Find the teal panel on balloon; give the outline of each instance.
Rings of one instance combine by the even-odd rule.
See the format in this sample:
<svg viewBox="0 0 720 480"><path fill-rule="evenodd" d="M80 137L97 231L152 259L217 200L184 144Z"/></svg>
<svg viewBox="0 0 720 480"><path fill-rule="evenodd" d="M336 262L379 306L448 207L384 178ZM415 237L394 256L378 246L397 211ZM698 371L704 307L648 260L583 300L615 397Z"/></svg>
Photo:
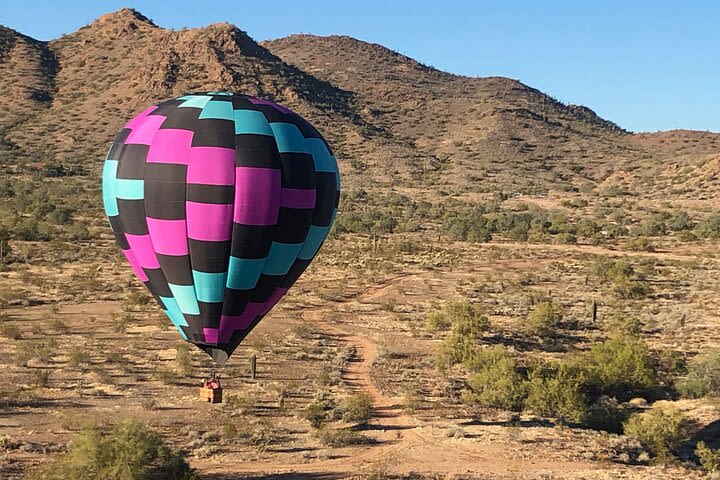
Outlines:
<svg viewBox="0 0 720 480"><path fill-rule="evenodd" d="M310 153L308 146L305 139L297 126L288 123L280 122L272 122L270 125L275 136L279 152L282 153Z"/></svg>
<svg viewBox="0 0 720 480"><path fill-rule="evenodd" d="M261 112L253 110L234 110L235 134L255 134L273 136L273 131L269 123L265 117Z"/></svg>
<svg viewBox="0 0 720 480"><path fill-rule="evenodd" d="M231 256L229 262L227 282L227 288L239 290L250 289L255 287L265 264L265 259L244 259Z"/></svg>
<svg viewBox="0 0 720 480"><path fill-rule="evenodd" d="M302 248L303 244L289 244L273 242L263 268L263 273L270 275L286 275L296 258L298 258L298 254Z"/></svg>
<svg viewBox="0 0 720 480"><path fill-rule="evenodd" d="M108 217L117 216L119 213L117 204L116 183L116 176L119 162L116 160L106 160L103 168L102 179L102 191L104 208Z"/></svg>
<svg viewBox="0 0 720 480"><path fill-rule="evenodd" d="M233 120L234 118L232 104L231 102L223 101L210 101L205 106L199 116L199 119L218 119Z"/></svg>
<svg viewBox="0 0 720 480"><path fill-rule="evenodd" d="M200 313L194 286L192 285L179 285L168 283L168 285L182 313L190 315L197 315Z"/></svg>
<svg viewBox="0 0 720 480"><path fill-rule="evenodd" d="M218 303L223 301L224 293L227 277L227 273L210 273L193 270L192 272L195 289L196 297L198 301L209 303Z"/></svg>

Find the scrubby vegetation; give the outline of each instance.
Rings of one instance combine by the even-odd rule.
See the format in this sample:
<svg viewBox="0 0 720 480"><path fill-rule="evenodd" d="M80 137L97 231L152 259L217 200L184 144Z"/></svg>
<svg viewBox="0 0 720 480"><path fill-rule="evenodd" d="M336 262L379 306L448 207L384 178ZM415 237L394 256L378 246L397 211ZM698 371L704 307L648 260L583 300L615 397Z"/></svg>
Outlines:
<svg viewBox="0 0 720 480"><path fill-rule="evenodd" d="M687 375L683 378L679 379L677 383L677 388L682 395L693 398L697 398L709 395L720 395L720 350L716 349L706 353L689 365Z"/></svg>
<svg viewBox="0 0 720 480"><path fill-rule="evenodd" d="M93 480L102 479L129 480L194 480L198 477L178 452L167 446L159 434L136 422L129 421L115 425L109 432L96 427L85 428L72 442L67 452L27 475L26 480Z"/></svg>
<svg viewBox="0 0 720 480"><path fill-rule="evenodd" d="M645 413L633 415L624 425L625 434L636 438L647 448L651 451L655 460L660 463L668 463L676 461L676 455L686 436L686 420L682 413L677 408L662 407L658 406Z"/></svg>

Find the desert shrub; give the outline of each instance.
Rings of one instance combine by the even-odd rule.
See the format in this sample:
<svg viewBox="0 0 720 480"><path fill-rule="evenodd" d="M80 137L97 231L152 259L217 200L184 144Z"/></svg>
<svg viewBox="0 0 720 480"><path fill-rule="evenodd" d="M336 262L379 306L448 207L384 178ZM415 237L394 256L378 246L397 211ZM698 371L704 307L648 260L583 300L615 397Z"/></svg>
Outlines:
<svg viewBox="0 0 720 480"><path fill-rule="evenodd" d="M301 414L301 417L308 421L314 429L321 428L325 422L330 420L334 410L336 408L336 404L327 392L322 391L318 393L314 399L304 408Z"/></svg>
<svg viewBox="0 0 720 480"><path fill-rule="evenodd" d="M716 212L711 215L699 223L697 229L697 233L699 237L706 238L716 238L720 237L720 212Z"/></svg>
<svg viewBox="0 0 720 480"><path fill-rule="evenodd" d="M613 290L620 298L627 299L641 299L647 297L651 291L649 286L637 280L618 280L613 283Z"/></svg>
<svg viewBox="0 0 720 480"><path fill-rule="evenodd" d="M354 445L369 443L370 439L364 436L360 433L356 431L348 429L337 429L326 427L322 427L315 431L315 437L325 446L336 448Z"/></svg>
<svg viewBox="0 0 720 480"><path fill-rule="evenodd" d="M239 411L244 413L252 410L256 403L257 399L251 392L247 392L243 394L228 395L224 402L230 409Z"/></svg>
<svg viewBox="0 0 720 480"><path fill-rule="evenodd" d="M440 331L449 329L451 325L450 319L441 311L435 311L427 314L425 318L425 328L427 332L434 333Z"/></svg>
<svg viewBox="0 0 720 480"><path fill-rule="evenodd" d="M605 395L625 401L635 396L650 392L658 388L659 384L657 374L652 357L646 344L642 339L626 335L616 334L609 339L601 343L595 344L586 355L582 356L581 360L590 373L589 380L591 389L598 395Z"/></svg>
<svg viewBox="0 0 720 480"><path fill-rule="evenodd" d="M654 252L655 248L654 244L646 237L642 236L638 236L630 239L627 244L629 249L635 251Z"/></svg>
<svg viewBox="0 0 720 480"><path fill-rule="evenodd" d="M473 372L467 379L469 390L464 396L466 401L476 403L482 406L510 410L520 410L525 394L525 381L518 371L517 363L502 346L496 346L487 348L477 349L465 362L466 366Z"/></svg>
<svg viewBox="0 0 720 480"><path fill-rule="evenodd" d="M176 356L175 361L181 374L185 376L190 376L193 372L193 357L190 345L185 342L181 342L176 345Z"/></svg>
<svg viewBox="0 0 720 480"><path fill-rule="evenodd" d="M651 237L665 235L667 232L667 226L663 215L659 214L654 214L641 221L638 227L638 234Z"/></svg>
<svg viewBox="0 0 720 480"><path fill-rule="evenodd" d="M695 226L694 223L689 215L686 211L679 211L671 217L669 224L670 229L675 232L691 230Z"/></svg>
<svg viewBox="0 0 720 480"><path fill-rule="evenodd" d="M701 356L689 365L687 375L683 378L679 379L676 384L678 391L684 396L693 398L697 398L709 395L716 395L720 394L720 348L709 352Z"/></svg>
<svg viewBox="0 0 720 480"><path fill-rule="evenodd" d="M629 412L614 398L606 396L601 396L589 407L585 416L584 424L588 427L597 430L601 430L616 433L623 433L623 423L629 418Z"/></svg>
<svg viewBox="0 0 720 480"><path fill-rule="evenodd" d="M136 422L128 421L114 426L110 432L106 433L97 428L86 428L72 441L67 452L52 460L27 475L27 480L90 480L103 479L126 480L194 480L198 477L178 452L167 446L159 434Z"/></svg>
<svg viewBox="0 0 720 480"><path fill-rule="evenodd" d="M453 332L459 335L466 335L472 337L479 337L489 328L490 324L488 317L476 306L468 302L449 302L444 307L447 315L451 321Z"/></svg>
<svg viewBox="0 0 720 480"><path fill-rule="evenodd" d="M491 231L488 225L488 221L485 217L486 209L482 206L476 206L471 208L448 215L444 222L444 228L447 233L452 239L473 242L488 242L491 238Z"/></svg>
<svg viewBox="0 0 720 480"><path fill-rule="evenodd" d="M44 388L48 386L49 378L50 374L49 370L40 369L38 370L34 370L31 376L31 383L34 387L39 388Z"/></svg>
<svg viewBox="0 0 720 480"><path fill-rule="evenodd" d="M460 335L453 332L446 338L445 338L436 351L434 360L438 370L442 371L455 365L467 361L474 353L477 349L474 339L466 335Z"/></svg>
<svg viewBox="0 0 720 480"><path fill-rule="evenodd" d="M338 407L341 413L342 419L347 422L362 424L366 424L372 417L373 411L373 399L369 394L364 392L351 395L342 400Z"/></svg>
<svg viewBox="0 0 720 480"><path fill-rule="evenodd" d="M675 408L655 406L648 412L631 416L624 425L624 434L637 438L652 454L658 463L669 463L675 461L675 455L685 439L685 431L686 421L681 411Z"/></svg>
<svg viewBox="0 0 720 480"><path fill-rule="evenodd" d="M586 399L583 389L585 383L584 372L569 362L558 362L541 365L532 370L529 376L528 395L524 403L526 408L541 416L555 418L559 420L578 423L583 421L587 413Z"/></svg>
<svg viewBox="0 0 720 480"><path fill-rule="evenodd" d="M701 441L696 444L695 452L703 469L712 473L720 472L720 449L713 449L708 447L705 442Z"/></svg>
<svg viewBox="0 0 720 480"><path fill-rule="evenodd" d="M85 348L81 347L72 347L68 353L68 365L75 367L88 363L90 359L90 357Z"/></svg>
<svg viewBox="0 0 720 480"><path fill-rule="evenodd" d="M610 319L609 325L612 331L616 332L622 335L632 336L636 336L640 334L645 323L639 318L620 311L613 313Z"/></svg>
<svg viewBox="0 0 720 480"><path fill-rule="evenodd" d="M431 312L426 318L426 330L433 332L446 329L452 327L453 332L458 335L465 335L471 337L479 337L489 328L490 323L487 317L478 307L467 301L449 302L444 303L440 311Z"/></svg>
<svg viewBox="0 0 720 480"><path fill-rule="evenodd" d="M533 310L529 314L525 326L526 330L533 335L544 336L550 335L562 319L562 308L558 303L551 301L542 301L534 306Z"/></svg>

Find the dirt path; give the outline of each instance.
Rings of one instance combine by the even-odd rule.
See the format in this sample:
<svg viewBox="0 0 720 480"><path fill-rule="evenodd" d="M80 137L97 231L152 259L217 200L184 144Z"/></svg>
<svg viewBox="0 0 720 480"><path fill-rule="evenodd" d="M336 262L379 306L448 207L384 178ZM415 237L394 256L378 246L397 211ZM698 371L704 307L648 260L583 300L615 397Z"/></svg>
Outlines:
<svg viewBox="0 0 720 480"><path fill-rule="evenodd" d="M371 336L361 334L349 327L327 321L332 315L333 306L308 307L301 314L304 320L311 322L324 334L335 337L354 348L354 354L341 374L352 391L368 392L374 400L375 417L365 431L366 435L375 439L376 444L342 449L347 452L337 457L296 464L284 463L282 458L274 458L267 461L239 465L234 469L229 465L224 465L221 471L250 474L277 475L281 478L346 478L378 469L396 474L420 473L426 475L446 474L489 475L498 478L528 478L538 475L549 475L553 478L563 478L554 475L569 473L581 475L585 478L605 478L601 467L589 462L547 458L528 459L523 455L511 452L506 445L483 440L480 434L465 438L452 438L447 435L448 425L424 424L404 411L401 398L386 395L373 382L371 372L378 354L378 345ZM345 296L358 301L374 298L391 284L391 280ZM200 470L213 474L213 467L204 465ZM396 278L413 275L405 273Z"/></svg>

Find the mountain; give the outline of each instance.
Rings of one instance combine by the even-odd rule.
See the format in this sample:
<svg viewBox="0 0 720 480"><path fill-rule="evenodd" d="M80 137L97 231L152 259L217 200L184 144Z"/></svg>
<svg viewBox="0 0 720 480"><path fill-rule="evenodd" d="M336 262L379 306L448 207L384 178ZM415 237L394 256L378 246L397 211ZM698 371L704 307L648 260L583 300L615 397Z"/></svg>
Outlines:
<svg viewBox="0 0 720 480"><path fill-rule="evenodd" d="M347 188L398 188L418 197L431 197L437 194L483 194L501 190L511 193L535 193L591 187L607 187L629 179L660 178L670 164L702 169L720 150L720 135L697 132L633 134L582 106L566 105L516 80L500 77L474 78L445 73L380 46L343 36L295 35L259 44L231 24L214 24L204 28L173 30L163 29L135 10L124 9L103 16L77 31L46 43L4 27L0 28L0 106L4 111L0 124L0 165L20 174L36 163L82 165L95 173L112 138L128 118L151 103L191 91L227 89L261 96L283 103L315 123L336 149Z"/></svg>

